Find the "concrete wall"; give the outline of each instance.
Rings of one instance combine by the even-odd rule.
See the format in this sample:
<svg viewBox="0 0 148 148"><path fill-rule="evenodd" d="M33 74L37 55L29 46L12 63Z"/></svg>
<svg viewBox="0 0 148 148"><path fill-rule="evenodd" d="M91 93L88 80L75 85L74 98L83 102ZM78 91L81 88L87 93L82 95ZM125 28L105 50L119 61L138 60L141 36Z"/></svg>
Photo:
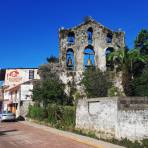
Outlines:
<svg viewBox="0 0 148 148"><path fill-rule="evenodd" d="M33 105L33 101L31 100L25 100L27 101L23 101L21 102L20 111L20 115L25 118L28 112L28 109L29 105Z"/></svg>
<svg viewBox="0 0 148 148"><path fill-rule="evenodd" d="M76 128L84 129L85 130L94 131L98 137L107 138L113 138L113 137L118 139L123 138L127 138L132 140L141 139L148 137L148 98L124 98L113 97L109 98L104 98L86 99L82 99L78 101L76 113Z"/></svg>
<svg viewBox="0 0 148 148"><path fill-rule="evenodd" d="M28 84L25 84L21 85L21 97L20 95L21 100L25 100L23 101L28 100L32 100L31 96L32 97L33 84L31 83Z"/></svg>

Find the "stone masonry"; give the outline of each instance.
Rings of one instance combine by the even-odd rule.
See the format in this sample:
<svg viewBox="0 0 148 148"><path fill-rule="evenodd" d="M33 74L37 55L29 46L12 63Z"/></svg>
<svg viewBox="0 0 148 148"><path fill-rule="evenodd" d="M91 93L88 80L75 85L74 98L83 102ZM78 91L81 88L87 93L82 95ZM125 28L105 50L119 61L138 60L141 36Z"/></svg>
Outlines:
<svg viewBox="0 0 148 148"><path fill-rule="evenodd" d="M81 24L72 28L68 29L61 28L59 31L59 39L60 59L60 63L64 70L65 69L67 65L66 60L67 52L70 48L74 55L73 61L74 63L74 70L77 71L83 71L84 67L84 50L87 48L91 48L94 52L94 65L103 71L106 70L106 50L111 47L114 51L125 48L124 34L125 36L124 32L119 31L115 32L105 27L91 18L88 19ZM73 39L73 43L72 41L70 45L68 39L68 38L69 34ZM91 42L88 41L91 40ZM90 32L91 34L88 33Z"/></svg>
<svg viewBox="0 0 148 148"><path fill-rule="evenodd" d="M79 25L69 29L64 29L63 27L59 29L59 64L62 69L62 72L60 73L60 77L62 81L66 84L71 83L74 81L76 85L76 87L83 95L83 90L82 86L79 85L82 78L82 74L85 69L89 66L93 66L100 69L101 71L105 71L107 68L107 55L114 51L120 50L124 50L125 45L125 41L124 39L125 33L120 31L115 32L105 27L91 18L89 18ZM121 83L121 79L117 80L116 78L115 85L118 89L119 88L121 87L121 92L123 91L122 87ZM69 89L67 86L67 91L68 93Z"/></svg>

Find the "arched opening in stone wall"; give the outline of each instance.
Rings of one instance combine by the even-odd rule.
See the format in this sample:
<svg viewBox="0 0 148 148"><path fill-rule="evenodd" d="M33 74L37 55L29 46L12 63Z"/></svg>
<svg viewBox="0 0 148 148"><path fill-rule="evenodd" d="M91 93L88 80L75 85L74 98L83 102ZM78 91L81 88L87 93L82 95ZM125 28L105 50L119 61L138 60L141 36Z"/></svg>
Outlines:
<svg viewBox="0 0 148 148"><path fill-rule="evenodd" d="M93 31L92 27L90 27L90 29L89 27L87 31L88 39L88 44L91 45L92 43Z"/></svg>
<svg viewBox="0 0 148 148"><path fill-rule="evenodd" d="M109 47L105 50L106 60L106 66L107 70L113 70L114 69L114 65L113 62L108 60L109 57L112 52L114 52L114 48L110 47Z"/></svg>
<svg viewBox="0 0 148 148"><path fill-rule="evenodd" d="M69 45L73 45L75 42L75 36L74 32L69 32L68 35L68 40L67 38L68 44Z"/></svg>
<svg viewBox="0 0 148 148"><path fill-rule="evenodd" d="M84 53L84 66L85 68L95 66L95 61L94 57L95 59L95 54L93 46L89 45L86 47L85 46Z"/></svg>
<svg viewBox="0 0 148 148"><path fill-rule="evenodd" d="M66 62L67 70L73 70L74 68L74 52L72 48L69 48L66 53Z"/></svg>
<svg viewBox="0 0 148 148"><path fill-rule="evenodd" d="M106 42L108 43L112 43L112 41L113 35L110 33L108 33L106 37Z"/></svg>

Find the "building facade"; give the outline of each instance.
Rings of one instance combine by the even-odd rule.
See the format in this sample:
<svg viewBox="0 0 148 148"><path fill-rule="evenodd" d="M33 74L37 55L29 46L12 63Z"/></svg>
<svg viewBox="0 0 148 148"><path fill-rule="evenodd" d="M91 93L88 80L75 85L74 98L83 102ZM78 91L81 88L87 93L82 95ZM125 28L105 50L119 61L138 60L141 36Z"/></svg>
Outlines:
<svg viewBox="0 0 148 148"><path fill-rule="evenodd" d="M65 29L63 27L59 29L59 63L62 68L61 77L62 81L66 84L73 81L77 84L76 85L77 89L81 91L83 94L83 88L79 85L82 78L82 75L83 71L89 67L93 67L98 68L102 71L104 71L108 70L113 71L114 69L114 65L110 62L107 59L107 58L111 52L119 50L124 50L125 48L125 33L119 30L120 31L113 31L102 25L91 18L90 18L86 20L81 24L74 27L73 28ZM123 91L122 84L120 76L114 81L116 87L117 87L122 91ZM65 89L69 91L69 88Z"/></svg>
<svg viewBox="0 0 148 148"><path fill-rule="evenodd" d="M5 75L4 86L4 94L3 109L11 111L17 115L22 115L20 112L22 106L24 109L24 105L28 104L32 102L32 96L33 82L38 79L39 79L38 70L39 69L33 68L35 69L24 68L26 69L20 68L22 69L17 68L19 69L6 69ZM24 112L23 115L25 114ZM29 103L26 103L27 102ZM27 106L26 107L27 109Z"/></svg>
<svg viewBox="0 0 148 148"><path fill-rule="evenodd" d="M109 53L115 51L120 50L124 50L125 45L124 36L125 36L124 32L120 31L115 32L105 27L91 18L88 19L81 24L72 28L68 29L61 28L59 31L59 39L60 59L60 63L64 69L68 70L81 71L82 71L89 66L94 66L98 68L103 71L109 66L109 63L107 63L106 58Z"/></svg>
<svg viewBox="0 0 148 148"><path fill-rule="evenodd" d="M4 89L0 88L0 114L2 112L3 102L3 90Z"/></svg>

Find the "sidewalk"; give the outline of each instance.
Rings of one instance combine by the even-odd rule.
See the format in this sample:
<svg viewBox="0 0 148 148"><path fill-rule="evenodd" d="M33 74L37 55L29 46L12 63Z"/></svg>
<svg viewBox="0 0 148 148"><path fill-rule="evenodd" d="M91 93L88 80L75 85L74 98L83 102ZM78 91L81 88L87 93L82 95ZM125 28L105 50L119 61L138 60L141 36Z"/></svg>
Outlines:
<svg viewBox="0 0 148 148"><path fill-rule="evenodd" d="M42 125L34 123L35 122L26 121L22 121L19 123L22 123L26 125L41 129L45 131L49 131L50 133L57 134L57 135L65 137L71 139L75 141L89 145L95 148L126 148L121 146L116 145L106 142L99 140L98 140L84 136L83 136L73 133L65 131L62 131L57 129Z"/></svg>

